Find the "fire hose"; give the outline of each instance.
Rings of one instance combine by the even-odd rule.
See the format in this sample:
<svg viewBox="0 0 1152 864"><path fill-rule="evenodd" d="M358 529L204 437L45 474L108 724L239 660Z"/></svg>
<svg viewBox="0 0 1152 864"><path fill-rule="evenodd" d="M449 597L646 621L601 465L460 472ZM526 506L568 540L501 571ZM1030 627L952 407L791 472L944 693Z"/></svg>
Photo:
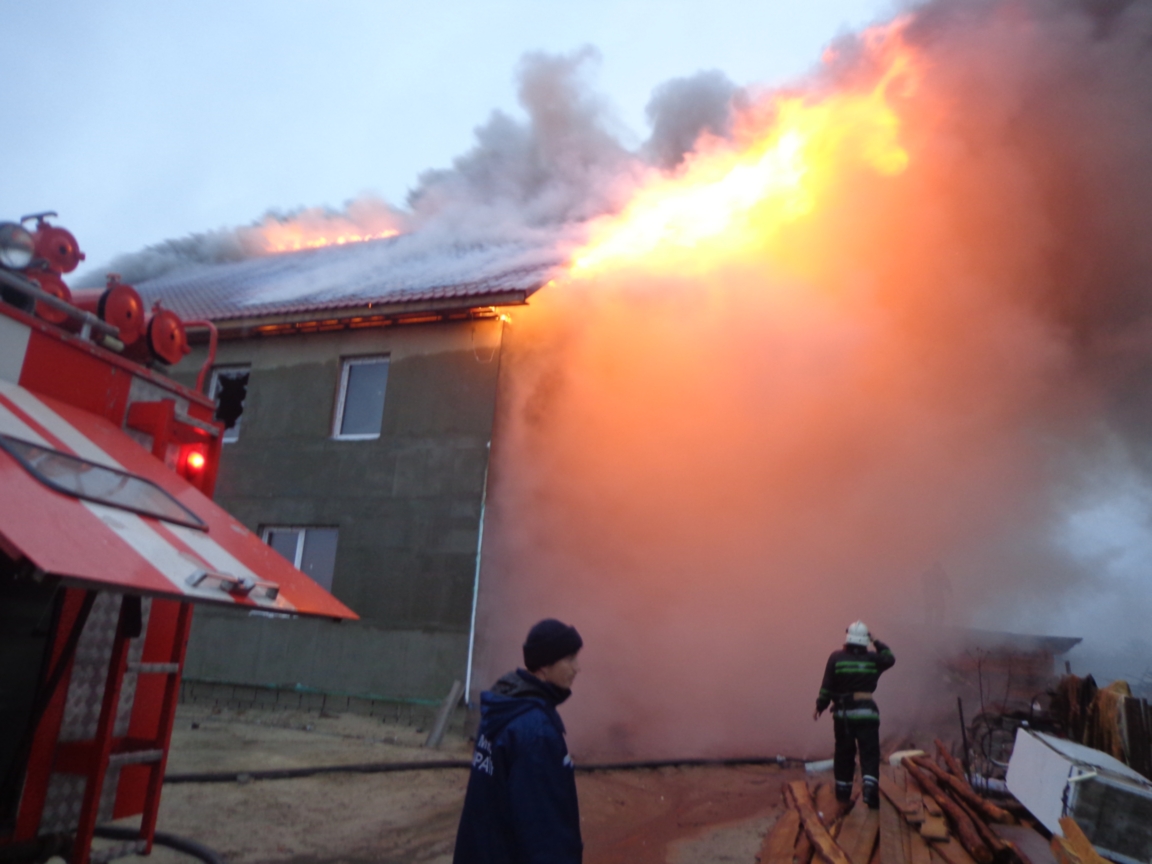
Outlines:
<svg viewBox="0 0 1152 864"><path fill-rule="evenodd" d="M472 768L471 760L431 760L426 761L358 763L256 771L228 771L168 774L164 780L165 784L239 782L292 779L337 773L385 773ZM584 772L656 769L670 767L696 767L711 766L730 767L764 765L776 765L782 767L794 767L806 765L806 760L787 756L769 757L699 758L688 758L587 764L574 766L576 771Z"/></svg>
<svg viewBox="0 0 1152 864"><path fill-rule="evenodd" d="M197 858L208 864L226 864L225 860L221 855L210 848L193 840L165 832L156 831L153 836L153 842ZM123 840L139 840L139 833L137 829L117 826L98 826L95 830L95 836L106 839Z"/></svg>

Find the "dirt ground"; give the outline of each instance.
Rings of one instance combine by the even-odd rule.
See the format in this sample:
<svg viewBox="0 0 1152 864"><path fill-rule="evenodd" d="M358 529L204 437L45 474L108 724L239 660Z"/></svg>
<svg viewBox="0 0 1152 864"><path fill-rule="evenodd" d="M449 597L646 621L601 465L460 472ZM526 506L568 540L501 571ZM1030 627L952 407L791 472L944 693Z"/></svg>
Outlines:
<svg viewBox="0 0 1152 864"><path fill-rule="evenodd" d="M157 829L199 841L221 853L230 864L360 862L379 864L448 864L467 779L467 771L455 768L384 774L331 774L299 779L217 783L166 784ZM763 836L776 818L782 784L803 774L771 765L733 768L706 767L584 772L577 774L587 864L684 864L755 861ZM183 706L178 716L168 768L169 774L212 771L246 771L368 762L468 759L471 745L459 739L448 739L438 752L421 748L425 732L364 717L261 711L216 711L200 706ZM157 864L185 864L192 859L158 846L151 857L121 860Z"/></svg>

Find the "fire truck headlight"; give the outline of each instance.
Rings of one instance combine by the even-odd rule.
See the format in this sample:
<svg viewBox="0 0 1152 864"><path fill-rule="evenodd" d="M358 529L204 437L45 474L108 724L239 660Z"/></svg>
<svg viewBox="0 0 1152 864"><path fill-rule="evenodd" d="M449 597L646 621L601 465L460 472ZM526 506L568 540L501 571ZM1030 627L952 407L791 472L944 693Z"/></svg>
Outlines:
<svg viewBox="0 0 1152 864"><path fill-rule="evenodd" d="M32 235L18 223L2 222L0 226L0 266L10 269L19 270L23 269L29 265L33 257L34 251L34 241Z"/></svg>

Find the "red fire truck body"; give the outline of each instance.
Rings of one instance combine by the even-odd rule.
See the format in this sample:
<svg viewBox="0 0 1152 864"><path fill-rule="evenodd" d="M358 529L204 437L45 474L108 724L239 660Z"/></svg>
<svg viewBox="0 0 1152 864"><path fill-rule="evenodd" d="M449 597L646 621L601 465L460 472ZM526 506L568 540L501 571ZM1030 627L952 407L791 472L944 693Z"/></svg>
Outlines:
<svg viewBox="0 0 1152 864"><path fill-rule="evenodd" d="M51 278L34 278L0 258L0 370L0 749L0 858L37 861L56 851L77 864L151 850L194 602L218 603L278 614L355 618L355 614L288 563L212 501L223 430L210 399L125 356L118 329L95 314L70 305L66 290L44 291ZM98 823L140 815L139 838L115 848L91 849ZM164 333L183 340L182 324L165 311Z"/></svg>

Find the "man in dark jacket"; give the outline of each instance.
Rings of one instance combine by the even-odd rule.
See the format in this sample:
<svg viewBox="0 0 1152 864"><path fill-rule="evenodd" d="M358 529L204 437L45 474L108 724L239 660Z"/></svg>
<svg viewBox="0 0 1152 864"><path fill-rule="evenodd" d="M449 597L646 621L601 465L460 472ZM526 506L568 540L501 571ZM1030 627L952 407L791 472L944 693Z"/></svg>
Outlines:
<svg viewBox="0 0 1152 864"><path fill-rule="evenodd" d="M837 799L843 802L850 800L858 745L862 777L862 798L870 809L879 808L879 712L873 696L880 674L894 665L895 659L888 646L872 637L863 621L857 621L848 627L843 649L832 653L827 662L814 716L816 720L832 703L835 738L834 767ZM876 647L875 653L867 649L870 642Z"/></svg>
<svg viewBox="0 0 1152 864"><path fill-rule="evenodd" d="M481 694L481 717L465 801L455 845L453 864L581 864L583 848L573 765L564 740L565 728L555 708L567 699L579 667L576 655L584 643L575 628L548 618L533 626L522 649L526 667L504 675L490 690Z"/></svg>

